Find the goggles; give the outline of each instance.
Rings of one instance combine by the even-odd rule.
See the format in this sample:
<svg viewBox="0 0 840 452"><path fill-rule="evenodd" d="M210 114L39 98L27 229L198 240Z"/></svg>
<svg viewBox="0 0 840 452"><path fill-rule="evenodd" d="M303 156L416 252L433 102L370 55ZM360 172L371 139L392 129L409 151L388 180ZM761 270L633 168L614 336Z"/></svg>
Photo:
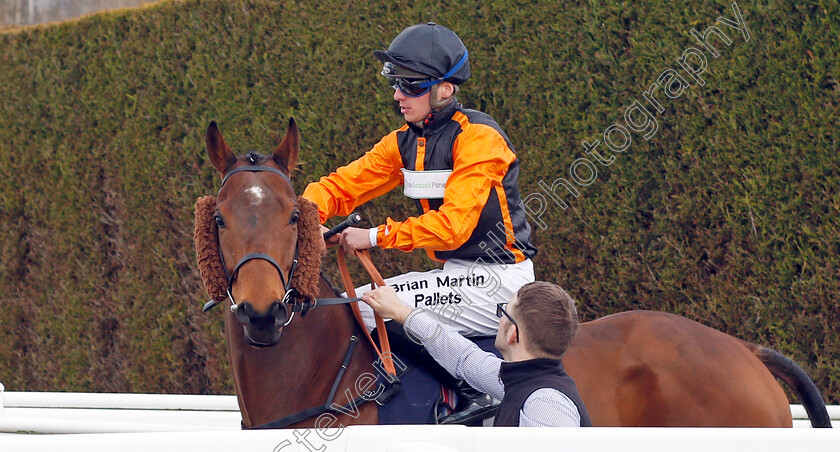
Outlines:
<svg viewBox="0 0 840 452"><path fill-rule="evenodd" d="M392 82L391 87L409 97L419 97L429 92L432 86L440 82L440 80L433 80L428 75L412 71L398 66L390 62L386 62L381 73Z"/></svg>
<svg viewBox="0 0 840 452"><path fill-rule="evenodd" d="M405 95L409 97L418 97L423 95L430 91L431 87L445 80L454 74L460 68L464 65L468 58L468 52L465 51L464 55L460 59L446 74L439 78L432 78L428 75L416 72L396 65L390 62L385 62L381 74L394 82L391 86L396 90L397 89Z"/></svg>
<svg viewBox="0 0 840 452"><path fill-rule="evenodd" d="M419 97L430 91L432 86L440 82L442 80L409 80L402 78L392 78L393 83L391 87L399 91L406 96L411 97Z"/></svg>

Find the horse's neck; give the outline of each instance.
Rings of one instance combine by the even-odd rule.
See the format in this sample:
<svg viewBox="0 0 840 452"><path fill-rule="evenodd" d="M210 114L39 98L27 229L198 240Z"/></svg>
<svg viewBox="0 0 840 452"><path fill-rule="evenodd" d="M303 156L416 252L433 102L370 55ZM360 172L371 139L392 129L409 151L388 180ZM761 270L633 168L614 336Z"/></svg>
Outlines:
<svg viewBox="0 0 840 452"><path fill-rule="evenodd" d="M283 331L280 341L276 346L261 349L252 347L245 342L242 328L232 313L227 312L225 324L236 391L245 426L250 427L273 421L314 406L322 405L326 402L355 330L353 317L349 309L343 306L316 307L303 318L297 315ZM351 389L351 393L355 394L354 383L359 375L371 369L371 363L375 360L371 346L360 337L353 358L339 388L335 401L338 405L344 404L345 389ZM336 296L323 284L321 297L331 297Z"/></svg>

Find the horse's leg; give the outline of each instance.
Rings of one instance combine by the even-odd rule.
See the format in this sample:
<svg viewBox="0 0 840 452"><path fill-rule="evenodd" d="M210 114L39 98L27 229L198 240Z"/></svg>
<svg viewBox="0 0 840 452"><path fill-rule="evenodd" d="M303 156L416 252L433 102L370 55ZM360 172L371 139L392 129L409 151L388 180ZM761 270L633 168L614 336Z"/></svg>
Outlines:
<svg viewBox="0 0 840 452"><path fill-rule="evenodd" d="M788 401L781 388L764 365L735 338L681 317L662 313L640 311L609 316L583 325L581 331L564 359L567 371L575 379L595 425L606 426L747 426L790 427L791 419Z"/></svg>

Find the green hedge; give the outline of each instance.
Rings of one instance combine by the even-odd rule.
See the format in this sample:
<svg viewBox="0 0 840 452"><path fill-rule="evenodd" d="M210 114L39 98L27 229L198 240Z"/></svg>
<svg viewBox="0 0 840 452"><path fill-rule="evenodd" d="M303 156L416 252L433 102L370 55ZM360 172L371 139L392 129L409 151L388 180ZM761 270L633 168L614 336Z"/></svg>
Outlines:
<svg viewBox="0 0 840 452"><path fill-rule="evenodd" d="M831 402L840 403L840 218L838 40L840 9L835 1L809 7L793 0L738 3L751 39L715 19L735 19L729 2L624 2L605 0L573 6L554 1L484 1L448 3L204 1L166 2L138 10L107 13L52 26L12 30L0 35L0 380L11 390L232 393L219 311L204 316L199 310L205 296L195 266L191 237L194 200L217 190L217 176L204 155L203 134L209 121L217 119L228 142L238 150L270 150L292 115L302 128L302 163L294 178L297 190L364 151L401 122L372 51L409 24L434 20L455 29L469 47L474 77L462 87L461 102L492 114L509 134L522 160L521 187L536 209L540 197L547 202L538 227L537 277L562 284L579 301L586 320L626 309L653 309L679 313L731 334L778 349L805 367ZM595 162L598 176L575 197L564 193L565 211L539 187L569 176L570 164L587 155L581 143L599 139L611 124L625 125L624 110L643 95L665 69L678 69L689 85L676 100L659 95L658 132L648 140L633 131L631 145L608 167ZM699 47L689 30L703 31L715 24L733 41L729 47L718 42L719 58L708 57L701 87L675 62L687 47ZM434 266L424 254L376 250L375 257L387 275ZM413 214L413 207L396 192L360 210L371 222Z"/></svg>

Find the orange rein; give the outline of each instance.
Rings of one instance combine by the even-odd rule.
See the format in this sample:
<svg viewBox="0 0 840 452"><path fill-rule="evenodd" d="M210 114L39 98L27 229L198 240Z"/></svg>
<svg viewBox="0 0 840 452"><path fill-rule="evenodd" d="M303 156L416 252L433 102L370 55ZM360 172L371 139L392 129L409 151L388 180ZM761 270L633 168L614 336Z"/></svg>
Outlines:
<svg viewBox="0 0 840 452"><path fill-rule="evenodd" d="M377 346L365 325L357 302L352 302L350 305L355 317L361 328L376 352L385 370L390 374L395 376L396 372L392 357L389 340L383 319L378 314L374 313L379 340L382 347L381 351ZM372 288L380 287L386 285L382 277L371 260L368 250L356 250L355 253L371 278L371 284ZM344 254L340 248L338 250L338 265L346 292L349 298L356 298L355 288L346 264L346 260Z"/></svg>

